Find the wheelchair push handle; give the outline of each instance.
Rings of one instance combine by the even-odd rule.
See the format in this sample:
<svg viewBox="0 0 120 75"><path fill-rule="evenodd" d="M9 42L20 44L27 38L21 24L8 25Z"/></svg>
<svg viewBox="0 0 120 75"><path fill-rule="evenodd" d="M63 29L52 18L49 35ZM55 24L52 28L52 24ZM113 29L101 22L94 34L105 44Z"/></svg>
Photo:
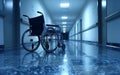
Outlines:
<svg viewBox="0 0 120 75"><path fill-rule="evenodd" d="M36 12L40 14L43 15L43 13L39 11Z"/></svg>
<svg viewBox="0 0 120 75"><path fill-rule="evenodd" d="M29 16L25 15L22 16L29 18Z"/></svg>

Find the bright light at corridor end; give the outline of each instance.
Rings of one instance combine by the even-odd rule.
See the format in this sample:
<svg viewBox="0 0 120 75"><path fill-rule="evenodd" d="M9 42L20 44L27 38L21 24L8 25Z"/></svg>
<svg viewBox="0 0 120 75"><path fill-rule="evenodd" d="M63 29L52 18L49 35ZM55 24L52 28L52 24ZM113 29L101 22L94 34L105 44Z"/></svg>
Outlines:
<svg viewBox="0 0 120 75"><path fill-rule="evenodd" d="M68 3L60 3L60 7L63 8L67 8L71 5Z"/></svg>
<svg viewBox="0 0 120 75"><path fill-rule="evenodd" d="M62 24L67 24L67 22L62 22Z"/></svg>
<svg viewBox="0 0 120 75"><path fill-rule="evenodd" d="M67 16L63 16L60 18L64 19L68 19L68 17Z"/></svg>
<svg viewBox="0 0 120 75"><path fill-rule="evenodd" d="M102 0L102 6L105 7L106 7L106 0Z"/></svg>
<svg viewBox="0 0 120 75"><path fill-rule="evenodd" d="M66 28L63 28L63 33L66 33Z"/></svg>

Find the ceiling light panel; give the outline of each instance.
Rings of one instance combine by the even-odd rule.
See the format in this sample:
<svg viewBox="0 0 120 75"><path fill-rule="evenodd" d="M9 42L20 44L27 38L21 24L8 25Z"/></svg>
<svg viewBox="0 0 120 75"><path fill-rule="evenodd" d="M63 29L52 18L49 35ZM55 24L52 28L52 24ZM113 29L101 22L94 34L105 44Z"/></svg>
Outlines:
<svg viewBox="0 0 120 75"><path fill-rule="evenodd" d="M68 3L60 3L60 7L63 8L67 8L71 5Z"/></svg>
<svg viewBox="0 0 120 75"><path fill-rule="evenodd" d="M63 16L60 18L64 19L68 19L68 17L67 16Z"/></svg>
<svg viewBox="0 0 120 75"><path fill-rule="evenodd" d="M66 34L66 28L62 28L64 34L65 32Z"/></svg>
<svg viewBox="0 0 120 75"><path fill-rule="evenodd" d="M67 24L67 22L62 22L62 24Z"/></svg>
<svg viewBox="0 0 120 75"><path fill-rule="evenodd" d="M67 26L65 25L61 26L64 28L67 28Z"/></svg>

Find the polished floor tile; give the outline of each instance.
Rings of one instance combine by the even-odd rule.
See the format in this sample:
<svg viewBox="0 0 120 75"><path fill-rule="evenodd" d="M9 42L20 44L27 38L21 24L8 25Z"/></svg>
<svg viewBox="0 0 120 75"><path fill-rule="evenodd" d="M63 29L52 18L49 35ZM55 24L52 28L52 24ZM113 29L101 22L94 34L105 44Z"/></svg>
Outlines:
<svg viewBox="0 0 120 75"><path fill-rule="evenodd" d="M5 50L0 52L0 75L120 75L120 50L118 49L114 49L106 47L101 47L94 44L87 43L83 43L76 41L65 41L66 48L64 53L59 47L54 53L48 53L44 52L44 51L40 45L39 49L34 52L28 52L23 49L11 49Z"/></svg>

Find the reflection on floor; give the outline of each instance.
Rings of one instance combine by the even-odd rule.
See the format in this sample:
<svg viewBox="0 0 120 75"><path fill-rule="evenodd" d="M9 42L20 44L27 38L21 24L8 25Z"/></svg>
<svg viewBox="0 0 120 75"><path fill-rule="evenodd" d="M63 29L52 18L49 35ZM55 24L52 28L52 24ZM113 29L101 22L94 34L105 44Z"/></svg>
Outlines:
<svg viewBox="0 0 120 75"><path fill-rule="evenodd" d="M100 47L96 45L84 43L77 42L73 41L68 41L70 42L66 42L66 48L64 53L61 49L57 49L54 53L48 53L50 54L45 53L43 49L40 47L36 52L30 53L22 49L4 50L4 52L1 51L0 54L0 75L120 75L120 52L118 48L118 50L112 49L105 47Z"/></svg>

